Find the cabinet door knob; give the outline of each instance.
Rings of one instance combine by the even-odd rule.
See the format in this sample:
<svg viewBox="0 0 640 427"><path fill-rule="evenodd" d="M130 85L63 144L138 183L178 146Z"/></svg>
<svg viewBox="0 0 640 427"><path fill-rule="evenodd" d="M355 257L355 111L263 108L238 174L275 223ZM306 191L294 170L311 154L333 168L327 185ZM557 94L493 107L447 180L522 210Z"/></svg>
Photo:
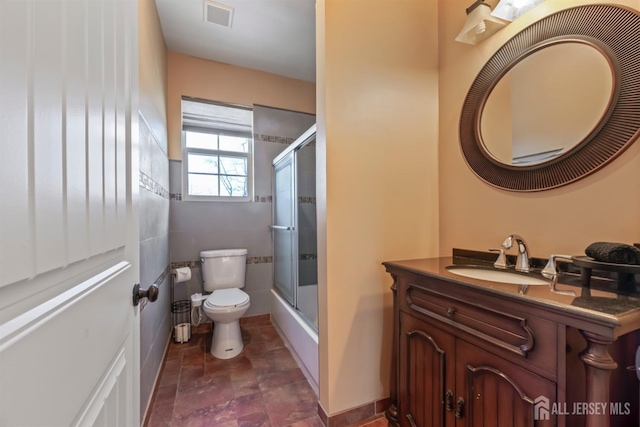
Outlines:
<svg viewBox="0 0 640 427"><path fill-rule="evenodd" d="M452 391L451 390L447 390L445 394L445 410L449 412L453 410L453 400L454 396Z"/></svg>
<svg viewBox="0 0 640 427"><path fill-rule="evenodd" d="M464 415L464 409L465 403L463 398L459 397L457 401L456 406L455 416L457 419L461 419Z"/></svg>
<svg viewBox="0 0 640 427"><path fill-rule="evenodd" d="M450 317L452 317L454 315L455 311L453 308L450 307L446 309L446 314Z"/></svg>

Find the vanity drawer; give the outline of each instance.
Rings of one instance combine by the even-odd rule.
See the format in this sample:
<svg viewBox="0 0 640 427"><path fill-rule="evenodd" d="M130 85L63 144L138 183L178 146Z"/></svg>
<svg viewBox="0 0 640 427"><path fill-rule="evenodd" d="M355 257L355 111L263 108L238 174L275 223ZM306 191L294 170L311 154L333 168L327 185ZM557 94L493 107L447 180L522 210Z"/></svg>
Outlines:
<svg viewBox="0 0 640 427"><path fill-rule="evenodd" d="M489 345L519 356L526 359L526 363L536 366L555 377L556 356L556 345L557 329L552 322L538 318L531 318L500 308L483 303L482 298L471 299L467 297L463 300L436 288L420 286L409 282L406 287L405 301L408 312L418 313L432 319L446 324L460 331L462 339L466 334L485 342Z"/></svg>

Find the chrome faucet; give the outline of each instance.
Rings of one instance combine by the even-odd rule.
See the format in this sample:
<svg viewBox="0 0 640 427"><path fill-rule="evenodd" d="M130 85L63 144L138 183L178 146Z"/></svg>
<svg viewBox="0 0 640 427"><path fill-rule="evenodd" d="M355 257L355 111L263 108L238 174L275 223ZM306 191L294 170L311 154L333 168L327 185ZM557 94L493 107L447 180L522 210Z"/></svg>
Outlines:
<svg viewBox="0 0 640 427"><path fill-rule="evenodd" d="M515 269L522 272L529 272L530 270L528 247L526 243L522 237L516 234L514 234L507 237L502 244L502 248L506 250L510 249L513 245L513 241L515 240L518 249L516 262Z"/></svg>

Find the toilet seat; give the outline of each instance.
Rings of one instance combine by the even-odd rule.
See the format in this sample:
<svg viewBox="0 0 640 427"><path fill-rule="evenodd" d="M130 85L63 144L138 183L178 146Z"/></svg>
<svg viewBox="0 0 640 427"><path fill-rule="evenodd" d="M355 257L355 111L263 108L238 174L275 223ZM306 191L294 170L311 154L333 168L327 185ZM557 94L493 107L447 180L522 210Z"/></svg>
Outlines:
<svg viewBox="0 0 640 427"><path fill-rule="evenodd" d="M232 288L228 289L222 289L216 290L204 301L204 307L213 309L217 308L234 307L245 304L249 301L249 295L237 288Z"/></svg>

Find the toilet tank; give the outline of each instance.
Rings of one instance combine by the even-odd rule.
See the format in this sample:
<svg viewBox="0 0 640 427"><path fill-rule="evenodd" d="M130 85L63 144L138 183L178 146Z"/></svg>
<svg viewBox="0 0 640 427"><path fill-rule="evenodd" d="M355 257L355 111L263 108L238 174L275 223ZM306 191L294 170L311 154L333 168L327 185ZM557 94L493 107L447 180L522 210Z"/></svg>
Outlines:
<svg viewBox="0 0 640 427"><path fill-rule="evenodd" d="M207 292L212 292L217 289L234 288L243 288L245 283L246 259L247 249L223 249L221 250L208 250L200 252L201 264L201 269L203 281L203 289Z"/></svg>

